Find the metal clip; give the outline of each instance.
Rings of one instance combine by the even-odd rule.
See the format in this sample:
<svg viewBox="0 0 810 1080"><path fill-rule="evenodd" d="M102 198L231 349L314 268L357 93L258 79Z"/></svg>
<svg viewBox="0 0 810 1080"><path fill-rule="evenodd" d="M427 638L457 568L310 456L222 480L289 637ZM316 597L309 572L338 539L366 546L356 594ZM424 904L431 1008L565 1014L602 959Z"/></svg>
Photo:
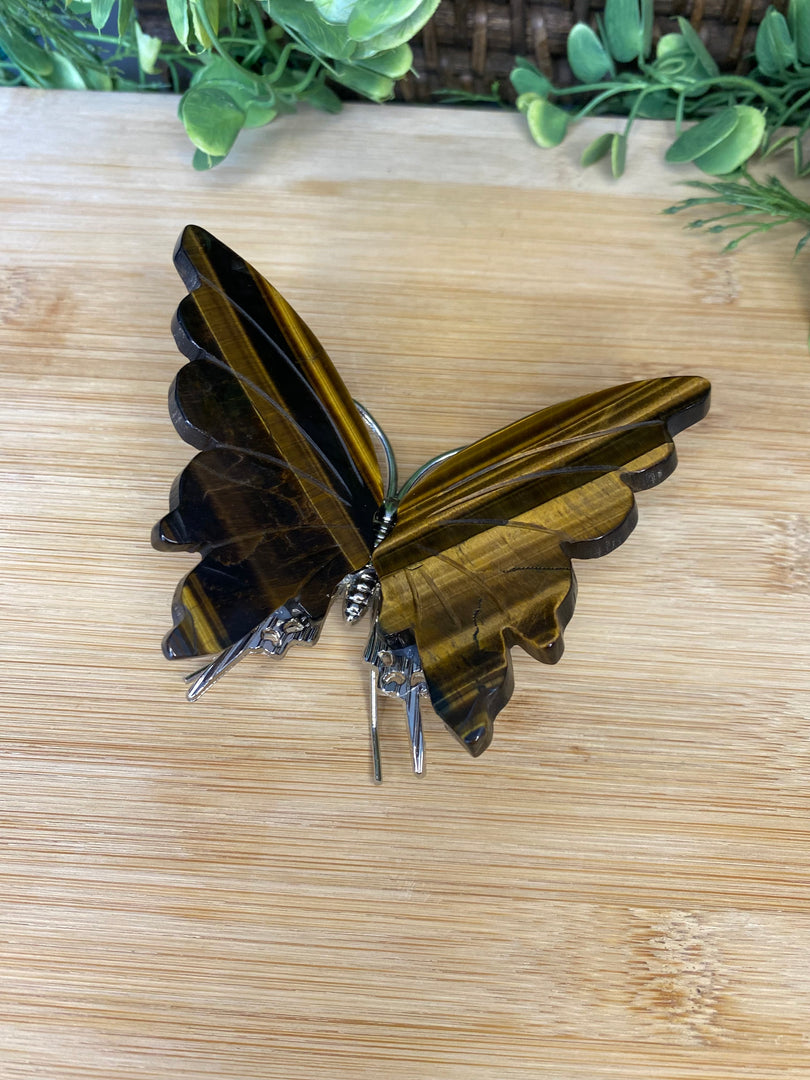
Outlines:
<svg viewBox="0 0 810 1080"><path fill-rule="evenodd" d="M370 684L371 698L371 742L374 780L381 782L381 764L377 721L378 717L377 690L388 697L398 697L405 704L414 773L421 776L424 771L424 743L420 704L420 699L429 693L416 644L402 645L388 637L381 631L376 619L366 649L365 658L373 667Z"/></svg>
<svg viewBox="0 0 810 1080"><path fill-rule="evenodd" d="M242 658L252 652L263 651L271 655L282 656L291 644L314 644L320 632L321 623L314 621L304 607L295 601L291 601L273 612L247 635L222 652L214 661L187 677L187 681L193 681L187 693L188 700L193 701L197 699Z"/></svg>

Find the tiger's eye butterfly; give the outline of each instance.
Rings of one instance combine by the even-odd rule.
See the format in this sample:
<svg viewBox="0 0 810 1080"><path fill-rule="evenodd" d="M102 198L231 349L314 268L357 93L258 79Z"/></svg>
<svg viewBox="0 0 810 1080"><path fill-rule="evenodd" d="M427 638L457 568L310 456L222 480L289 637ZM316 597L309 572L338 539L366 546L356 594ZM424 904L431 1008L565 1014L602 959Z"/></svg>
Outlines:
<svg viewBox="0 0 810 1080"><path fill-rule="evenodd" d="M245 654L256 651L281 656L292 643L315 644L332 597L341 592L345 617L352 622L369 609L373 625L364 657L371 665L374 776L380 778L376 691L402 698L406 708L414 768L421 773L424 753L419 701L424 697L475 757L491 743L494 720L513 694L510 648L517 644L537 660L554 664L563 654L562 631L574 612L576 585L571 559L604 556L624 541L637 522L635 492L661 483L676 467L673 436L707 414L710 385L700 377L657 378L604 389L536 412L471 445L435 458L399 487L390 443L368 412L353 400L317 339L278 292L245 261L200 227L188 226L179 239L173 259L189 292L177 310L172 329L179 349L191 362L180 369L170 392L170 415L180 436L199 451L175 481L169 511L152 532L155 547L200 552L201 560L180 583L173 604L174 625L162 644L168 659L216 655L193 679L188 695L193 701ZM379 439L388 469L385 486L370 433Z"/></svg>

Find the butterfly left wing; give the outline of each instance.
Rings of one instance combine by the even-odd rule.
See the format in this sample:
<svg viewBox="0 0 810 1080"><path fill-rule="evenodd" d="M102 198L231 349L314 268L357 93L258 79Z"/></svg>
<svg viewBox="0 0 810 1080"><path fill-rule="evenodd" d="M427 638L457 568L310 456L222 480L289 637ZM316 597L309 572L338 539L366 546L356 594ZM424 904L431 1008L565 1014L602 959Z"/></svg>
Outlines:
<svg viewBox="0 0 810 1080"><path fill-rule="evenodd" d="M180 370L170 393L170 414L181 437L201 451L180 474L172 491L170 512L154 529L155 547L198 551L203 559L180 583L173 606L174 626L163 642L168 658L212 654L250 640L255 628L277 611L288 611L287 626L295 627L304 611L315 635L338 582L367 563L375 534L374 515L382 500L381 478L368 431L348 392L317 339L276 290L236 254L200 227L187 226L177 244L174 262L190 293L180 304L173 326L177 346L192 361Z"/></svg>
<svg viewBox="0 0 810 1080"><path fill-rule="evenodd" d="M491 742L494 719L512 695L513 681L509 651L515 644L546 664L556 662L563 652L562 632L573 612L577 588L570 558L592 558L608 553L625 540L637 522L634 493L666 479L677 463L672 437L707 414L710 385L698 377L681 377L631 383L557 405L534 414L462 450L426 473L401 500L394 531L374 550L373 561L382 586L381 631L392 642L416 641L433 707L474 756L482 753Z"/></svg>

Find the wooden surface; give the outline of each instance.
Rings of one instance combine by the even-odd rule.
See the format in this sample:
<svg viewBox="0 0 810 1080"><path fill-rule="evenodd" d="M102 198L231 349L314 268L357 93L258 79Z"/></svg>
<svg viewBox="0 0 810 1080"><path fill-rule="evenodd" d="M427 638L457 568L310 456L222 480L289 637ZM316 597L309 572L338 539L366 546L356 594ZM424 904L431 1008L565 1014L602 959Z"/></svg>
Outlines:
<svg viewBox="0 0 810 1080"><path fill-rule="evenodd" d="M245 137L231 160L211 175L194 174L172 99L6 90L0 97L3 586L0 883L0 1076L5 1080L197 1080L547 1080L796 1080L810 1076L810 602L808 256L791 261L791 237L751 243L733 255L656 212L679 196L676 172L659 165L667 128L640 124L623 184L577 168L578 148L599 130L598 122L550 155L533 149L514 115L352 106L338 119L307 112ZM159 647L176 581L191 558L153 552L147 537L188 454L166 417L166 392L179 363L168 325L183 290L169 257L185 222L203 224L265 271L317 332L355 394L386 427L406 472L437 452L478 437L539 406L627 379L696 372L714 382L713 413L678 439L679 469L663 486L639 495L640 527L617 553L577 566L581 592L561 665L551 669L516 655L516 695L497 723L494 747L474 762L429 714L425 779L410 776L404 722L394 702L383 711L384 785L369 783L362 625L349 629L330 617L320 646L277 662L248 659L196 706L185 702L181 666L164 662Z"/></svg>

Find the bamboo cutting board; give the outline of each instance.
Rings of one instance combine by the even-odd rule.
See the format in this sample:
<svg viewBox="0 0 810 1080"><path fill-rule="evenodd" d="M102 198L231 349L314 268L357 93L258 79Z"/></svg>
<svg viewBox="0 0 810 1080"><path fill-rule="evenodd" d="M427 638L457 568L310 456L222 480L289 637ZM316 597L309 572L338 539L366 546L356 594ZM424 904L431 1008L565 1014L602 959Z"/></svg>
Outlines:
<svg viewBox="0 0 810 1080"><path fill-rule="evenodd" d="M682 195L661 160L669 129L641 124L623 183L578 168L578 149L604 127L596 122L551 154L535 150L512 114L351 106L337 119L306 112L244 137L232 158L212 174L194 174L171 99L7 90L0 96L3 254L0 284L3 611L0 782L0 1076L5 1080L197 1080L546 1080L761 1080L809 1078L810 954L810 506L807 260L791 261L791 237L752 242L732 255L656 212ZM363 631L330 619L317 650L246 661L195 706L185 702L181 669L159 655L175 583L193 560L152 551L147 538L189 453L166 416L166 391L180 363L167 326L183 291L170 263L174 239L188 220L204 225L264 271L316 331L350 387L392 437L403 472L544 405L629 379L695 372L714 382L711 416L678 438L679 470L660 487L639 496L639 528L612 556L576 566L581 589L563 663L552 669L515 655L516 695L497 723L494 746L475 762L427 715L428 775L414 779L398 705L383 706L383 786L369 782Z"/></svg>

